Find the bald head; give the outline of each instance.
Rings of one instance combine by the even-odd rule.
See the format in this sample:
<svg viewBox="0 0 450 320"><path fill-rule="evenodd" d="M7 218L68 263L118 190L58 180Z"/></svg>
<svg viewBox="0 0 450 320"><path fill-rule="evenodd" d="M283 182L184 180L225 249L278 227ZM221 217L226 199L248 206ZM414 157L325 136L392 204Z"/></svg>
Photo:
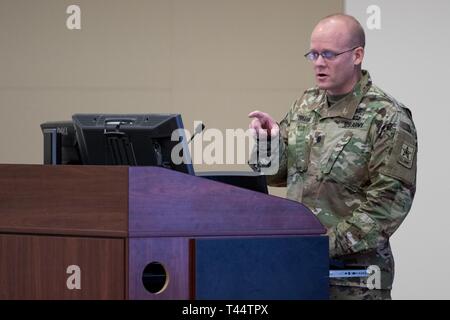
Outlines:
<svg viewBox="0 0 450 320"><path fill-rule="evenodd" d="M332 33L336 36L338 41L345 46L354 47L362 46L364 49L365 45L365 34L364 30L359 22L353 16L342 14L333 14L321 19L314 29L313 34L319 32Z"/></svg>

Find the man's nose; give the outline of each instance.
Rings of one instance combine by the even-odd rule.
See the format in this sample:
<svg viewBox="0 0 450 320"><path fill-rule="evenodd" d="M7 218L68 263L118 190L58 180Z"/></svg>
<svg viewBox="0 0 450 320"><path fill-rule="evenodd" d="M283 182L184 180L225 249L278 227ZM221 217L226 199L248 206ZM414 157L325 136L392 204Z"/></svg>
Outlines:
<svg viewBox="0 0 450 320"><path fill-rule="evenodd" d="M326 62L322 55L318 55L318 57L314 62L314 66L325 66L326 64Z"/></svg>

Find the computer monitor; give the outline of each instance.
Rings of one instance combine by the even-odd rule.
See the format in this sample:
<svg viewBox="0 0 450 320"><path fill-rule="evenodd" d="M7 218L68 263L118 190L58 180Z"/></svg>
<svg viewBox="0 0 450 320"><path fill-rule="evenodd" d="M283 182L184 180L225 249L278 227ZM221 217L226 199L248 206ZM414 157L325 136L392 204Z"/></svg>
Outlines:
<svg viewBox="0 0 450 320"><path fill-rule="evenodd" d="M72 121L59 121L57 122L45 122L40 125L43 135L44 140L43 159L43 163L47 165L77 165L82 164L74 127Z"/></svg>
<svg viewBox="0 0 450 320"><path fill-rule="evenodd" d="M159 166L194 175L194 171L183 129L181 115L177 114L75 114L72 118L79 147L82 164L91 165L118 165L141 166ZM172 152L174 147L178 150L175 154L182 159L173 159ZM172 140L172 135L175 129L178 135L178 139Z"/></svg>
<svg viewBox="0 0 450 320"><path fill-rule="evenodd" d="M181 164L174 164L170 156L173 146L179 142L170 140L172 130L184 128L180 115L151 114L143 115L115 115L93 114L79 114L73 116L73 121L46 122L41 124L44 140L44 164L51 165L102 164L143 165L158 165L194 175L185 139L178 147L182 147L183 155L186 161ZM197 172L196 176L268 194L266 177L261 174L252 172L209 171L205 172ZM203 128L197 128L196 133L201 132Z"/></svg>

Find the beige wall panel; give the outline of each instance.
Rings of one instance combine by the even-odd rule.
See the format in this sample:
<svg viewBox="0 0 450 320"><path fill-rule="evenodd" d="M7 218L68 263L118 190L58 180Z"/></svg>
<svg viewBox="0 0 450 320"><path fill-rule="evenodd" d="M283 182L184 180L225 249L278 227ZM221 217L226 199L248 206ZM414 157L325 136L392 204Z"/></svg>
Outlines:
<svg viewBox="0 0 450 320"><path fill-rule="evenodd" d="M306 88L313 85L311 68L302 56L309 46L309 34L319 18L343 10L343 0L302 1L298 0L120 0L80 0L75 3L81 7L81 30L66 29L67 8L73 1L49 0L0 0L0 117L2 121L0 163L42 163L42 136L39 124L45 121L68 120L73 114L82 112L129 113L173 112L182 114L185 127L192 131L194 120L202 120L208 128L248 128L247 114L256 108L269 112L279 120L283 117L292 101ZM196 170L247 170L246 165L229 167L197 165Z"/></svg>

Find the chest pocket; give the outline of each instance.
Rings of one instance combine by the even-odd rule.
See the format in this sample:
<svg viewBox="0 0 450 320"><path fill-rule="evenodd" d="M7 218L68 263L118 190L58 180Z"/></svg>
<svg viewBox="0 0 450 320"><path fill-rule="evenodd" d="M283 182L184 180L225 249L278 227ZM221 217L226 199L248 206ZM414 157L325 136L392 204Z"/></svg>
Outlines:
<svg viewBox="0 0 450 320"><path fill-rule="evenodd" d="M288 139L288 168L296 172L288 172L291 174L298 172L302 173L307 171L308 167L309 158L310 150L310 133L311 125L310 123L296 122L292 122L289 130Z"/></svg>
<svg viewBox="0 0 450 320"><path fill-rule="evenodd" d="M328 174L332 171L331 170L336 162L336 161L342 152L344 148L350 141L353 135L351 131L349 131L345 133L344 137L340 140L338 142L333 149L329 157L322 160L321 166L321 170L323 174Z"/></svg>
<svg viewBox="0 0 450 320"><path fill-rule="evenodd" d="M362 141L354 136L351 131L347 131L334 147L328 157L322 159L320 168L323 175L331 178L335 181L342 184L350 190L355 192L359 190L362 186L368 182L368 172L367 168L369 153L369 147Z"/></svg>

